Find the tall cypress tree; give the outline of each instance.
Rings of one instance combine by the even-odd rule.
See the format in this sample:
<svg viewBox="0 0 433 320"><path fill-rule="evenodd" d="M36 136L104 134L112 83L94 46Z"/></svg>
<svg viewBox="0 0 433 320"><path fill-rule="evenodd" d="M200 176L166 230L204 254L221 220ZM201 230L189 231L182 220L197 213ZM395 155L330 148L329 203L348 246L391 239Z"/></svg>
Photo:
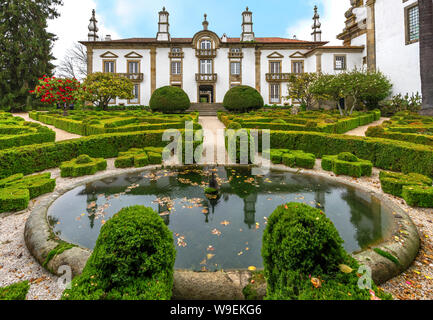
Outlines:
<svg viewBox="0 0 433 320"><path fill-rule="evenodd" d="M30 96L29 90L33 89L41 76L53 74L54 65L50 62L53 58L51 51L53 43L56 39L55 35L46 31L48 19L53 19L59 16L55 6L62 5L62 0L1 0L0 6L0 109L16 111L24 110L32 105L34 98Z"/></svg>

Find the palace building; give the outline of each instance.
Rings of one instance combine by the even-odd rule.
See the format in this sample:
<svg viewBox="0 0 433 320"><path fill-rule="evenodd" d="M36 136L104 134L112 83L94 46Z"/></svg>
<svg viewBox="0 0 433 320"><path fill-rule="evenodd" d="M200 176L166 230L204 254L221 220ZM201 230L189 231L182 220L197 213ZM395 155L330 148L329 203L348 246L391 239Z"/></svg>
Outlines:
<svg viewBox="0 0 433 320"><path fill-rule="evenodd" d="M394 93L410 94L419 92L421 94L420 60L419 43L419 13L417 0L350 0L351 7L346 13L346 25L342 33L336 36L348 46L364 46L364 61L369 69L381 71L391 79Z"/></svg>
<svg viewBox="0 0 433 320"><path fill-rule="evenodd" d="M189 97L192 103L222 103L226 93L232 86L247 85L256 88L262 95L266 104L275 105L291 104L287 98L287 79L291 73L314 72L334 73L362 67L365 49L363 45L326 46L327 42L321 39L321 27L320 18L316 7L314 11L311 41L274 37L256 37L254 32L253 13L247 8L241 15L241 35L237 38L228 37L226 34L218 35L210 29L207 15L205 15L201 30L190 38L173 38L170 34L169 12L164 8L159 14L158 31L154 38L134 38L115 40L108 36L99 40L97 22L94 11L90 22L88 40L80 42L87 47L88 61L88 72L111 72L124 75L133 81L135 98L127 101L118 99L112 104L139 105L148 105L153 91L160 87L169 85L182 87Z"/></svg>
<svg viewBox="0 0 433 320"><path fill-rule="evenodd" d="M159 12L158 31L154 38L134 38L115 40L108 36L100 40L94 10L89 27L88 41L80 42L87 47L88 61L88 72L111 72L121 74L133 80L135 98L127 101L118 99L111 103L130 105L147 105L154 90L160 87L169 85L182 87L189 97L192 103L222 103L226 93L232 86L245 85L255 87L262 95L266 104L273 105L292 104L287 98L288 92L287 80L290 74L308 72L337 73L362 68L381 71L387 75L394 85L394 93L416 93L421 91L419 52L419 23L418 4L416 0L350 0L350 8L346 13L345 29L336 37L344 42L342 46L329 46L327 42L322 40L320 17L315 6L310 41L275 37L256 37L254 31L253 14L247 7L241 16L241 35L237 38L228 37L226 34L218 35L209 28L209 22L206 13L200 30L190 38L173 38L170 34L169 12L164 8Z"/></svg>

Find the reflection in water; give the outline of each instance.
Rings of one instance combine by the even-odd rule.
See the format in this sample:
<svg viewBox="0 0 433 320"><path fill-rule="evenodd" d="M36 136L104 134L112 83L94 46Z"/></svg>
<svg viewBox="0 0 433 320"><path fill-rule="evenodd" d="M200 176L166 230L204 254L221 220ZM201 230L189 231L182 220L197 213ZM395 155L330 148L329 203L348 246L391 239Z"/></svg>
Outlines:
<svg viewBox="0 0 433 320"><path fill-rule="evenodd" d="M143 205L152 208L158 212L172 231L177 249L176 268L216 270L215 269L245 268L249 266L262 267L261 252L262 235L267 219L277 206L289 202L301 202L323 210L334 223L345 243L345 248L350 252L358 251L389 236L392 212L382 205L376 198L352 188L321 178L274 171L265 176L251 176L251 169L246 167L238 168L219 167L215 169L191 167L181 169L145 171L137 174L126 174L102 180L79 187L67 193L56 201L49 210L49 217L56 233L64 240L89 248L94 248L101 226L121 208L133 205ZM203 189L208 186L213 172L220 187L220 196L215 199L207 199Z"/></svg>

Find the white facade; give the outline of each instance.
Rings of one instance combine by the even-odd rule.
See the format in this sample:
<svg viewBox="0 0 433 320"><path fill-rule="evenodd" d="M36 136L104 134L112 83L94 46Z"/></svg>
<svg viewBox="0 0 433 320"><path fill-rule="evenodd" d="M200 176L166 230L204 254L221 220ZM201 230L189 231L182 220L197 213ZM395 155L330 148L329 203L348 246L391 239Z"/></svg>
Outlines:
<svg viewBox="0 0 433 320"><path fill-rule="evenodd" d="M393 94L412 94L421 93L420 61L419 44L419 21L417 0L381 0L369 1L351 0L352 6L346 14L346 29L337 37L344 41L344 45L365 46L364 58L370 68L380 70L393 82Z"/></svg>
<svg viewBox="0 0 433 320"><path fill-rule="evenodd" d="M192 103L203 102L222 103L226 92L232 87L238 85L246 85L256 88L262 95L266 104L273 105L291 104L287 98L287 78L292 73L311 72L337 73L363 66L364 44L345 46L326 46L327 42L321 41L320 23L316 7L315 11L312 37L314 41L270 37L258 38L254 36L252 14L248 9L242 13L242 34L240 38L220 37L208 29L209 22L205 18L202 29L191 38L171 38L169 31L169 14L164 8L159 14L159 29L155 38L140 38L98 41L96 35L89 33L89 41L81 42L88 48L88 72L113 72L123 74L131 79L137 87L137 100L128 101L118 99L112 103L130 105L148 105L152 92L157 88L170 85L179 86L187 93ZM93 25L92 30L98 28Z"/></svg>

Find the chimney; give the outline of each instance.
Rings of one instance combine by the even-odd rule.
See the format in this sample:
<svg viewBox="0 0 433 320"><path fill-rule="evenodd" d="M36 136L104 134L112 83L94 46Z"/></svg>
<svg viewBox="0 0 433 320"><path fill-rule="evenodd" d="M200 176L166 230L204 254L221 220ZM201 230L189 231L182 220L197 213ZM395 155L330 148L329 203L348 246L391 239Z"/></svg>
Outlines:
<svg viewBox="0 0 433 320"><path fill-rule="evenodd" d="M313 31L311 35L312 35L312 41L316 42L320 42L321 40L321 35L322 33L321 28L321 24L319 20L320 17L318 13L318 9L316 5L314 8L314 13L313 20L314 22L312 27Z"/></svg>
<svg viewBox="0 0 433 320"><path fill-rule="evenodd" d="M169 14L166 10L164 6L162 10L162 11L159 12L159 18L158 29L157 38L156 36L157 41L166 41L166 42L170 41L169 24Z"/></svg>
<svg viewBox="0 0 433 320"><path fill-rule="evenodd" d="M111 35L106 35L105 40L106 41L112 41Z"/></svg>
<svg viewBox="0 0 433 320"><path fill-rule="evenodd" d="M92 12L92 16L90 20L90 23L88 27L89 32L88 35L88 41L96 41L100 38L99 37L97 33L99 30L97 26L97 22L95 15L95 9L93 9Z"/></svg>
<svg viewBox="0 0 433 320"><path fill-rule="evenodd" d="M251 11L250 12L248 6L245 11L242 13L243 19L242 26L242 30L241 41L244 42L255 41L255 36L253 30L252 12Z"/></svg>

